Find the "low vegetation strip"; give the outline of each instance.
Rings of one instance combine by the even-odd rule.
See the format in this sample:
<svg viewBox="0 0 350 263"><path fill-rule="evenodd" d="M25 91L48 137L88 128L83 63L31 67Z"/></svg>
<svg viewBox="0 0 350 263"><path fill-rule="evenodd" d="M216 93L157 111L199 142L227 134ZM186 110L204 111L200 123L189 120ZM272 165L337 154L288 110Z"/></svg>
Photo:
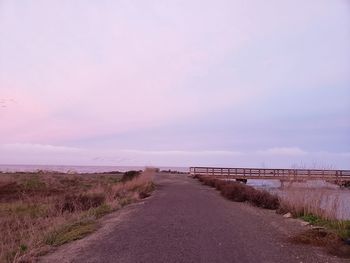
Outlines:
<svg viewBox="0 0 350 263"><path fill-rule="evenodd" d="M212 187L214 187L221 192L222 195L228 199L238 202L248 202L258 207L261 207L267 209L277 209L279 206L279 200L277 196L273 195L266 191L258 190L250 186L240 183L233 181L221 180L209 177L199 176L198 179L203 183Z"/></svg>
<svg viewBox="0 0 350 263"><path fill-rule="evenodd" d="M65 174L49 172L0 174L0 262L25 262L32 261L37 256L46 252L53 246L58 246L85 236L98 228L97 219L128 204L148 196L155 189L152 180L154 171L149 169L141 173L137 171L131 171L124 173L85 174Z"/></svg>
<svg viewBox="0 0 350 263"><path fill-rule="evenodd" d="M286 199L282 198L263 190L259 190L236 181L219 179L208 176L194 176L204 184L215 188L220 191L221 195L230 200L238 202L248 202L255 206L267 209L272 209L281 214L289 214L295 218L299 218L314 226L314 227L291 239L294 242L326 247L327 250L332 254L348 258L350 258L350 221L337 220L335 214L327 213L319 207L313 206L304 202L297 202L298 198L291 198L290 196Z"/></svg>

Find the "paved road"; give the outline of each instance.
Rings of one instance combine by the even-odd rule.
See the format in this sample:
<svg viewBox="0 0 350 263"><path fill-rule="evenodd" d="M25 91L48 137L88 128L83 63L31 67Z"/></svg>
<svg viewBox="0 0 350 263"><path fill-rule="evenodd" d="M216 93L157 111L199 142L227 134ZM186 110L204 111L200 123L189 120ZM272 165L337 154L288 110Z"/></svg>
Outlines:
<svg viewBox="0 0 350 263"><path fill-rule="evenodd" d="M327 255L317 248L295 245L288 242L288 236L294 234L303 228L297 221L286 219L272 211L255 208L247 204L232 202L225 199L214 189L201 185L197 180L181 175L158 175L156 180L158 187L155 193L144 202L132 205L113 215L114 219L119 216L119 220L111 219L110 227L101 234L97 234L87 238L87 241L79 241L75 244L64 247L42 261L45 262L53 262L58 260L62 262L121 262L125 263L138 262L167 262L213 262L218 263L225 262L256 262L285 262L341 262L341 260Z"/></svg>

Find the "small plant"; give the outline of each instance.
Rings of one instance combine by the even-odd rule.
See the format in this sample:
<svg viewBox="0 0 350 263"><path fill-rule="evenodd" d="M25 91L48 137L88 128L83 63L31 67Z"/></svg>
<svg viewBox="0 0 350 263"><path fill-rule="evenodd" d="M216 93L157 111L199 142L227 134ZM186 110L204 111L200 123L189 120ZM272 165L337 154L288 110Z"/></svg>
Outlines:
<svg viewBox="0 0 350 263"><path fill-rule="evenodd" d="M118 200L118 201L121 207L123 207L133 202L133 198L130 196L125 196L121 198Z"/></svg>
<svg viewBox="0 0 350 263"><path fill-rule="evenodd" d="M142 186L137 190L139 194L139 197L142 199L146 198L150 196L152 191L155 189L155 186L153 182L148 182L150 183L147 183Z"/></svg>
<svg viewBox="0 0 350 263"><path fill-rule="evenodd" d="M90 209L88 214L89 216L93 216L96 219L100 218L114 210L110 206L106 204L103 204L98 207Z"/></svg>
<svg viewBox="0 0 350 263"><path fill-rule="evenodd" d="M84 221L80 221L65 225L62 226L56 230L48 234L45 239L45 243L49 245L56 246L58 246L84 237L88 234L92 233L95 229L95 222L91 220L86 220Z"/></svg>

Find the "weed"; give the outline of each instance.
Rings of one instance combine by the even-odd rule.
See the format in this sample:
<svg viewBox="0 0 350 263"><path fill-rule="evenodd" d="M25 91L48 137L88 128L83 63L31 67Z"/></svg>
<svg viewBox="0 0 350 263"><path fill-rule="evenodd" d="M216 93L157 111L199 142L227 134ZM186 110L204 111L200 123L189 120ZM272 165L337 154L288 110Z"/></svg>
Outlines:
<svg viewBox="0 0 350 263"><path fill-rule="evenodd" d="M137 191L139 193L139 197L142 199L146 198L150 196L152 191L155 189L155 186L153 182L149 182L139 187Z"/></svg>
<svg viewBox="0 0 350 263"><path fill-rule="evenodd" d="M56 230L48 234L45 239L45 243L49 245L56 246L58 246L75 240L80 239L91 233L95 230L95 221L91 220L87 220L85 221L80 221L65 225L62 226Z"/></svg>
<svg viewBox="0 0 350 263"><path fill-rule="evenodd" d="M20 246L20 250L21 252L25 252L28 248L28 246L24 244L21 244Z"/></svg>
<svg viewBox="0 0 350 263"><path fill-rule="evenodd" d="M88 215L93 217L97 219L100 218L109 213L113 210L110 206L106 204L103 204L98 207L89 210L89 211Z"/></svg>
<svg viewBox="0 0 350 263"><path fill-rule="evenodd" d="M307 214L300 217L300 218L307 222L311 223L310 224L326 228L331 230L337 234L341 239L346 240L350 238L350 220L343 221L337 220L333 220L325 219L315 215L311 214Z"/></svg>
<svg viewBox="0 0 350 263"><path fill-rule="evenodd" d="M317 246L326 246L335 242L337 242L340 240L338 236L334 233L326 230L324 229L310 229L306 231L305 231L298 235L291 238L292 242L298 243L309 244Z"/></svg>
<svg viewBox="0 0 350 263"><path fill-rule="evenodd" d="M133 198L129 196L125 196L125 197L120 198L118 201L121 207L123 207L133 202Z"/></svg>

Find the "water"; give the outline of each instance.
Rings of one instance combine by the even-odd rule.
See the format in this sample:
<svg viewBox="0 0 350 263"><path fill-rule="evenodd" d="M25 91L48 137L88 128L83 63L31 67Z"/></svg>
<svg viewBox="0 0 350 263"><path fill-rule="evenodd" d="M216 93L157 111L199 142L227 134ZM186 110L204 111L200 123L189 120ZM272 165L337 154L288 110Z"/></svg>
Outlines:
<svg viewBox="0 0 350 263"><path fill-rule="evenodd" d="M79 166L57 165L0 165L0 172L34 172L40 170L53 171L62 172L64 173L73 171L79 173L98 173L116 171L125 172L131 170L144 170L146 166ZM183 172L188 172L188 167L157 167L161 170L169 170Z"/></svg>
<svg viewBox="0 0 350 263"><path fill-rule="evenodd" d="M316 180L304 182L295 182L288 187L286 183L284 188L281 188L281 184L279 180L248 180L247 184L259 189L266 190L270 192L288 200L293 200L300 203L308 203L318 206L332 216L334 216L338 219L346 220L350 220L350 189L346 188L341 188L337 185L320 180Z"/></svg>

